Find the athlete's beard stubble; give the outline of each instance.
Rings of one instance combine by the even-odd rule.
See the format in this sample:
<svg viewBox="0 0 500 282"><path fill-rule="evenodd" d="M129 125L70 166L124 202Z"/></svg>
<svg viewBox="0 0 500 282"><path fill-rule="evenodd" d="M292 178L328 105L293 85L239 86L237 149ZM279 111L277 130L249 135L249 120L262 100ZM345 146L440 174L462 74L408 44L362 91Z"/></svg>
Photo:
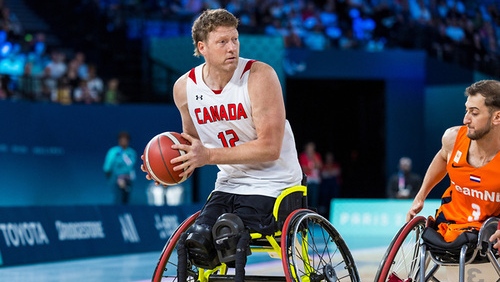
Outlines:
<svg viewBox="0 0 500 282"><path fill-rule="evenodd" d="M491 124L488 124L488 125L481 129L477 129L472 133L470 132L470 128L467 134L467 137L472 140L478 140L482 138L491 131Z"/></svg>

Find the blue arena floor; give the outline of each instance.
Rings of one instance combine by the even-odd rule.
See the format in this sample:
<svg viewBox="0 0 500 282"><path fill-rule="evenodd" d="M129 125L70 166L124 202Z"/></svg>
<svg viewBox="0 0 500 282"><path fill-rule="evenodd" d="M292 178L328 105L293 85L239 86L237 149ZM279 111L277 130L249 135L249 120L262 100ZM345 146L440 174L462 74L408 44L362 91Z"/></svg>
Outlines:
<svg viewBox="0 0 500 282"><path fill-rule="evenodd" d="M6 267L0 268L0 281L8 281L12 282L16 281L37 282L88 281L98 282L111 281L150 281L157 260L159 256L159 252L154 252L150 253L145 253L80 259L36 264Z"/></svg>
<svg viewBox="0 0 500 282"><path fill-rule="evenodd" d="M138 282L151 281L152 274L160 253L158 252L145 253L80 259L54 262L25 265L5 267L0 267L0 281L17 282L65 282L70 281L115 282L119 281ZM372 249L361 248L357 249L349 247L356 262L360 276L362 281L372 281L382 256L386 248L370 248ZM248 267L252 268L259 273L268 272L282 271L281 261L277 260L273 264L266 263L262 264L254 261L249 261ZM359 243L353 245L362 246Z"/></svg>

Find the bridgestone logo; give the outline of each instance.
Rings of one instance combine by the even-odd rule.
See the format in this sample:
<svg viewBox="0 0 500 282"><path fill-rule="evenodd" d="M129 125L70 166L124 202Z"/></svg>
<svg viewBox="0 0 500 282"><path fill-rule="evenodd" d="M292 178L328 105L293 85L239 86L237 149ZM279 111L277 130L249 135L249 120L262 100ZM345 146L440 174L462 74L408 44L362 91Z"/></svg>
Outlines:
<svg viewBox="0 0 500 282"><path fill-rule="evenodd" d="M55 225L58 232L58 237L60 241L71 240L75 240L96 239L105 238L104 229L103 231L102 222L98 221L72 222L66 222L56 221Z"/></svg>

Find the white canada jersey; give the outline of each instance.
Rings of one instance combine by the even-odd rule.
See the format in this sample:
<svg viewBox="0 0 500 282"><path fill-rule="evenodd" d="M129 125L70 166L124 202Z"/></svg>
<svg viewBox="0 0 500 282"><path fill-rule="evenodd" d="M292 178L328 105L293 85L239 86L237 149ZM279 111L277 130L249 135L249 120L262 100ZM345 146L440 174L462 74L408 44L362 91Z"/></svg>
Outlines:
<svg viewBox="0 0 500 282"><path fill-rule="evenodd" d="M251 66L256 61L240 58L238 66L229 82L220 93L216 93L204 83L202 74L203 64L198 66L190 71L187 81L187 99L189 112L201 141L207 148L234 147L257 138L248 91L248 80ZM300 184L302 177L302 172L298 160L294 137L290 124L286 121L284 137L280 157L276 161L261 163L250 164L218 165L219 170L215 187L216 191L247 195L253 194L277 197L283 189Z"/></svg>

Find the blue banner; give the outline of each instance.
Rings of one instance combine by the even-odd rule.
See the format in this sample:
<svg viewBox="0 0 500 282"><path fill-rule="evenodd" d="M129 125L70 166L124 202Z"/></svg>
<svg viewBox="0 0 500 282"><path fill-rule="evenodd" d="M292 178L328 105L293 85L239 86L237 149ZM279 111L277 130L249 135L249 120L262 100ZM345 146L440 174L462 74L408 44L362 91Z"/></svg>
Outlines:
<svg viewBox="0 0 500 282"><path fill-rule="evenodd" d="M165 243L173 232L185 218L200 209L201 205L186 205L173 207L163 206L146 206L136 205L134 206L63 206L33 207L6 207L0 208L0 265L6 266L95 256L156 251L161 251Z"/></svg>
<svg viewBox="0 0 500 282"><path fill-rule="evenodd" d="M406 222L406 215L411 206L413 200L377 199L335 199L331 201L330 220L334 226L348 243L357 241L366 242L365 246L387 246L398 231ZM440 203L440 199L428 199L419 215L428 216L434 216L437 209Z"/></svg>
<svg viewBox="0 0 500 282"><path fill-rule="evenodd" d="M72 205L99 205L114 204L115 186L106 178L102 168L107 150L118 144L117 136L120 131L128 131L131 137L130 146L136 150L139 158L149 140L159 133L166 131L182 131L180 115L174 105L122 105L118 106L98 105L67 105L4 101L0 101L0 206ZM140 169L140 158L135 167L137 178L131 190L131 204L147 204L147 188L150 183ZM186 188L190 182L186 182Z"/></svg>

